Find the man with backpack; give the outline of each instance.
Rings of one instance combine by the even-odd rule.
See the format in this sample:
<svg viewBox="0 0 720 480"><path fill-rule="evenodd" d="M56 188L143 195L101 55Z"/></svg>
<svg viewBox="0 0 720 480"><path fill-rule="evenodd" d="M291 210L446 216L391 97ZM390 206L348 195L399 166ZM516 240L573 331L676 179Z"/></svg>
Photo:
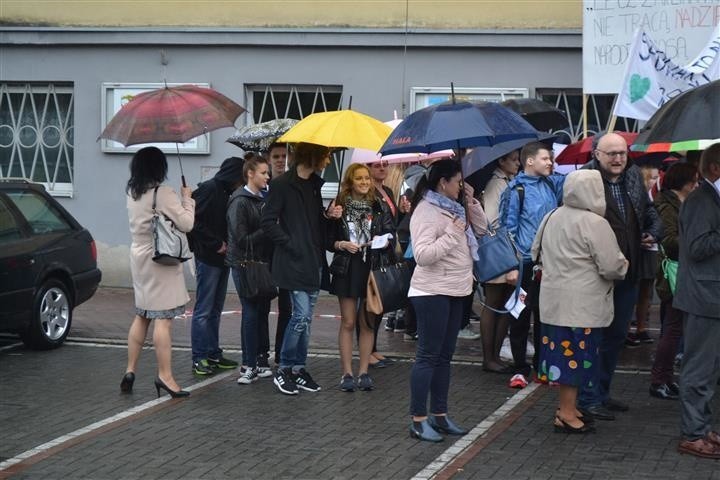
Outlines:
<svg viewBox="0 0 720 480"><path fill-rule="evenodd" d="M533 363L536 373L539 345L540 323L538 301L539 283L531 256L531 246L543 218L547 213L558 207L562 199L562 189L565 177L552 173L553 161L551 152L547 146L539 142L534 142L523 147L520 158L524 170L511 181L501 197L499 222L513 238L522 256L522 276L519 269L506 274L506 282L515 286L519 281L522 289L526 291L525 307L519 317L511 321L509 334L515 371L508 385L512 388L523 388L527 386L531 368L526 359L531 314L533 318L533 334L535 351Z"/></svg>

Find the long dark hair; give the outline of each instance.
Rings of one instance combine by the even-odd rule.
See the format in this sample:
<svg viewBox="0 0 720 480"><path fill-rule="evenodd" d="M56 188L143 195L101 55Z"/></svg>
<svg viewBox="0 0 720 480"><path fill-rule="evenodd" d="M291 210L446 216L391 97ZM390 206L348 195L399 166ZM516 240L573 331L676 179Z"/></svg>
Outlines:
<svg viewBox="0 0 720 480"><path fill-rule="evenodd" d="M163 182L167 177L168 166L166 156L161 150L156 147L145 147L136 152L131 160L130 167L131 176L127 183L126 192L131 195L134 200L137 200L148 190Z"/></svg>
<svg viewBox="0 0 720 480"><path fill-rule="evenodd" d="M427 190L436 190L438 186L440 179L444 178L447 182L461 171L460 165L458 161L451 159L444 159L433 162L419 181L416 187L415 193L412 200L412 211L414 211Z"/></svg>

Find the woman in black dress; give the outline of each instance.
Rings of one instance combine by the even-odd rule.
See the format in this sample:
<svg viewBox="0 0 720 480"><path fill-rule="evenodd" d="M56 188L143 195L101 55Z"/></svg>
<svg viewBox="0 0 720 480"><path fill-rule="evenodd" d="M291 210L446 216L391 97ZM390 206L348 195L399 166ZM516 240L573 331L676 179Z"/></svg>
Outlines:
<svg viewBox="0 0 720 480"><path fill-rule="evenodd" d="M391 239L383 249L370 249L373 238L393 231L392 216L384 212L380 202L377 198L368 167L362 164L354 164L349 167L344 176L336 204L343 206L343 217L334 224L329 236L331 250L335 252L332 264L330 268L332 276L330 293L338 296L341 314L341 321L338 339L343 375L340 385L341 390L351 392L357 388L361 390L373 390L373 382L367 373L369 360L373 345L373 325L375 315L366 313L365 302L368 277L371 268L379 264L383 255L390 256L394 245ZM356 383L352 371L352 354L353 338L356 322L360 325L359 347L360 359L359 371Z"/></svg>

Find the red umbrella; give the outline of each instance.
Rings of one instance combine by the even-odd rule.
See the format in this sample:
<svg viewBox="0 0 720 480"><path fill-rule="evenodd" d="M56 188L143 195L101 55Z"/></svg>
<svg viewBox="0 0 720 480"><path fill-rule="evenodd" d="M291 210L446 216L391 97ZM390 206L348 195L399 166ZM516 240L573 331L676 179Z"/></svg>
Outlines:
<svg viewBox="0 0 720 480"><path fill-rule="evenodd" d="M234 126L234 122L245 109L227 97L214 90L193 85L183 85L172 87L167 87L139 94L122 107L115 115L98 138L104 138L114 140L126 146L145 143L170 142L183 143L198 136L220 128ZM178 148L178 156L184 186L185 182Z"/></svg>
<svg viewBox="0 0 720 480"><path fill-rule="evenodd" d="M99 137L114 140L126 146L143 143L166 142L183 143L202 134L224 127L231 127L239 115L247 110L213 89L189 85L182 85L174 87L166 87L137 95L117 112Z"/></svg>
<svg viewBox="0 0 720 480"><path fill-rule="evenodd" d="M589 162L594 136L589 136L583 140L569 145L556 157L555 162L559 165L581 165ZM639 134L619 131L613 133L615 133L623 137L630 146ZM637 152L630 152L630 157L634 158L638 157Z"/></svg>

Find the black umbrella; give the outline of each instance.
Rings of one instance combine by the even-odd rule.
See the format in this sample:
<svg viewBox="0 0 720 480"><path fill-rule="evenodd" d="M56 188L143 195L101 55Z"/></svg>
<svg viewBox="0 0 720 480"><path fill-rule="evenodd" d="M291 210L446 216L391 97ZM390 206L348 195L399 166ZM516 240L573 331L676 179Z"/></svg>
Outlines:
<svg viewBox="0 0 720 480"><path fill-rule="evenodd" d="M501 102L502 105L514 111L522 116L527 122L540 131L562 130L568 128L568 121L565 113L561 110L543 101L532 98L519 98L517 99L511 99Z"/></svg>
<svg viewBox="0 0 720 480"><path fill-rule="evenodd" d="M661 107L649 120L630 148L634 151L651 152L667 152L691 150L701 150L714 143L720 142L720 80L716 80L702 86L694 88L676 97Z"/></svg>
<svg viewBox="0 0 720 480"><path fill-rule="evenodd" d="M492 146L483 146L473 148L471 152L464 156L461 161L463 176L466 182L473 186L474 189L479 192L484 190L485 186L492 176L493 171L497 168L499 159L515 150L519 150L527 144L532 142L539 141L547 145L551 150L553 142L558 138L556 136L548 134L541 134L539 140L529 139L525 139L513 140L496 144Z"/></svg>

